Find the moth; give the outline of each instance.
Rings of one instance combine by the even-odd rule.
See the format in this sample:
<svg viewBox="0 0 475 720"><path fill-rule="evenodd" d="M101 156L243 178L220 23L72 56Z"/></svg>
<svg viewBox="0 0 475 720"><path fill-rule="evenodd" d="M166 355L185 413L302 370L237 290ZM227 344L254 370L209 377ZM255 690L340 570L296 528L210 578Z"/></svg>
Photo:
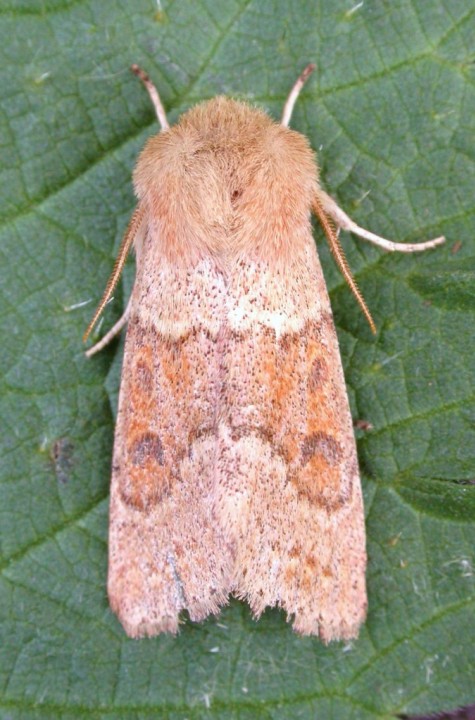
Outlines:
<svg viewBox="0 0 475 720"><path fill-rule="evenodd" d="M220 96L191 108L170 128L157 90L138 65L132 68L148 90L162 130L145 144L132 176L138 201L101 302L85 334L86 339L111 296L132 244L136 253L136 278L124 316L87 354L99 351L128 321L114 446L110 509L108 590L110 604L130 637L177 632L183 609L194 622L219 612L231 595L247 600L256 618L270 605L284 609L298 634L319 636L324 642L354 638L365 618L367 603L365 584L366 553L362 495L352 423L330 303L312 235L311 212L319 219L337 263L374 331L375 325L345 260L337 235L343 228L389 251L413 252L435 247L444 241L443 236L417 245L390 242L356 225L321 187L316 159L306 138L288 127L296 98L314 66L309 64L292 87L279 124L261 110L234 99Z"/></svg>

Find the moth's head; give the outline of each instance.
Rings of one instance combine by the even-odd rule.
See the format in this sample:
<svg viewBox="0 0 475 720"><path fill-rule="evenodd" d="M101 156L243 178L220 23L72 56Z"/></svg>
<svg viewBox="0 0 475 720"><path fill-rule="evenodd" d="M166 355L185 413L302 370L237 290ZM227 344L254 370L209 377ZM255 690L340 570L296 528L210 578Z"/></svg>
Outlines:
<svg viewBox="0 0 475 720"><path fill-rule="evenodd" d="M163 172L185 178L191 176L196 183L212 171L218 174L221 182L231 185L241 178L247 182L249 177L263 169L266 174L263 180L284 182L291 177L294 184L306 179L308 175L315 177L316 169L313 154L305 137L272 120L265 112L246 103L221 96L195 106L183 114L176 125L150 138L139 158L134 175L134 181L140 198Z"/></svg>
<svg viewBox="0 0 475 720"><path fill-rule="evenodd" d="M304 136L277 123L264 112L246 103L220 96L192 108L182 116L177 124L151 138L140 155L134 174L134 184L138 198L146 201L154 215L177 226L176 216L181 215L180 228L194 236L206 236L207 248L218 251L230 241L230 235L244 228L246 232L263 238L292 222L291 218L308 217L312 198L318 181L318 172L313 152Z"/></svg>

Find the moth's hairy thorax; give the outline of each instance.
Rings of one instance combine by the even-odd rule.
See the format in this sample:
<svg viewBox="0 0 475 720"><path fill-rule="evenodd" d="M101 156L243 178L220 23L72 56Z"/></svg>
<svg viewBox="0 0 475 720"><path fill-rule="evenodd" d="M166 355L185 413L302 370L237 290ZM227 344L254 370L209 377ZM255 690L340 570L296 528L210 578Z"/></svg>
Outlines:
<svg viewBox="0 0 475 720"><path fill-rule="evenodd" d="M148 210L148 231L157 245L156 250L173 262L184 256L190 261L211 253L217 260L225 263L245 254L268 259L274 256L285 262L286 257L308 242L310 206L317 187L318 172L314 156L305 137L274 122L265 113L246 104L223 97L219 97L193 108L182 117L177 125L151 138L141 154L134 175L134 183L138 198L146 203Z"/></svg>

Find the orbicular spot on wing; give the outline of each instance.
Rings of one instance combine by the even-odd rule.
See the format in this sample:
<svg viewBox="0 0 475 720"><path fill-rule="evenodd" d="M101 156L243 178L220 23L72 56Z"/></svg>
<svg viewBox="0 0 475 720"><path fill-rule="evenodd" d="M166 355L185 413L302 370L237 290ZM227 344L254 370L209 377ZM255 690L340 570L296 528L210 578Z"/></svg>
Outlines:
<svg viewBox="0 0 475 720"><path fill-rule="evenodd" d="M154 375L153 352L150 344L135 347L128 366L130 368L128 377L124 377L124 381L127 382L127 393L126 398L130 408L129 412L144 420L153 414L154 400ZM138 332L136 324L133 331Z"/></svg>
<svg viewBox="0 0 475 720"><path fill-rule="evenodd" d="M134 366L134 381L136 386L144 392L150 394L153 390L154 386L153 365L151 361L143 357L139 357Z"/></svg>
<svg viewBox="0 0 475 720"><path fill-rule="evenodd" d="M327 359L328 349L325 334L329 332L329 320L326 315L323 315L319 322L315 321L311 321L307 322L302 332L302 343L305 349L305 371L307 390L311 393L317 393L323 388L329 379L329 372Z"/></svg>
<svg viewBox="0 0 475 720"><path fill-rule="evenodd" d="M160 437L156 434L148 430L132 434L127 440L127 445L121 466L121 494L123 501L139 510L149 510L164 499L169 494L171 479L169 470L165 465L165 458L164 451Z"/></svg>
<svg viewBox="0 0 475 720"><path fill-rule="evenodd" d="M307 382L309 392L314 393L319 391L326 384L328 377L328 370L326 361L321 357L315 357L312 361L310 367Z"/></svg>
<svg viewBox="0 0 475 720"><path fill-rule="evenodd" d="M329 511L335 510L345 504L350 496L352 479L352 474L345 459L344 449L339 441L326 432L318 431L306 437L301 444L300 464L290 472L289 478L300 496L306 498L308 502Z"/></svg>

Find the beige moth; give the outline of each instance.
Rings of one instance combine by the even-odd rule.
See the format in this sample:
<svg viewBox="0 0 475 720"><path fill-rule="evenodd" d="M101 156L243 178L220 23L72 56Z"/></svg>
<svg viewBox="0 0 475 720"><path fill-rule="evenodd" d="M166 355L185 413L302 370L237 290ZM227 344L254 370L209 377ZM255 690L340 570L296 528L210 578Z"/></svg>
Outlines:
<svg viewBox="0 0 475 720"><path fill-rule="evenodd" d="M311 211L320 221L338 264L374 330L373 321L347 265L337 236L343 228L390 251L411 252L436 247L444 237L415 245L392 243L357 226L320 187L317 162L306 138L288 127L296 97L314 66L310 65L300 75L287 100L280 124L254 106L221 96L193 107L170 128L157 91L146 74L136 66L132 68L147 88L162 129L146 143L132 176L138 201L103 298L85 335L86 339L113 291L131 245L136 251L136 277L127 309L118 323L87 353L92 356L128 322L114 447L110 508L108 591L111 606L129 636L137 637L177 631L183 610L195 622L219 611L232 595L247 600L256 618L270 605L284 609L298 634L319 636L324 642L355 637L366 615L364 514L354 434L331 308L311 229Z"/></svg>

